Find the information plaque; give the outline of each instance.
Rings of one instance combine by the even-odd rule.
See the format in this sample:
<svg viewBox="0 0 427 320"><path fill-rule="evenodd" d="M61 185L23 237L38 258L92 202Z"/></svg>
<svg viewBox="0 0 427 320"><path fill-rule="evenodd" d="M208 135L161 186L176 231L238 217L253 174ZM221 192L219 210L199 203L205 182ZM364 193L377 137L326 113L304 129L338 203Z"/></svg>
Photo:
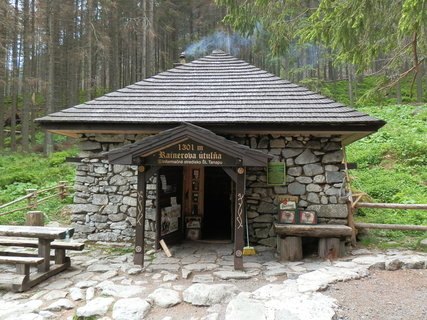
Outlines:
<svg viewBox="0 0 427 320"><path fill-rule="evenodd" d="M270 185L285 185L286 183L286 172L285 163L281 162L270 162L269 164L268 162L267 179L267 184Z"/></svg>

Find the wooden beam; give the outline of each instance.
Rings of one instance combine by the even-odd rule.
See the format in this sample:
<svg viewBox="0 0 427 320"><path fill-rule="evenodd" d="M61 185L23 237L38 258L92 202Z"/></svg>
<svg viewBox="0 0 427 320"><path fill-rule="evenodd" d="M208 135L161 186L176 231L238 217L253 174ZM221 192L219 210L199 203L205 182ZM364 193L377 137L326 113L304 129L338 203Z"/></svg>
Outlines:
<svg viewBox="0 0 427 320"><path fill-rule="evenodd" d="M145 249L144 251L145 233L145 213L146 191L146 172L144 167L138 167L137 186L137 210L136 225L135 232L136 230L135 243L135 247L134 264L144 266L144 257Z"/></svg>
<svg viewBox="0 0 427 320"><path fill-rule="evenodd" d="M244 230L245 212L244 208L245 204L245 184L246 168L240 166L237 170L236 188L235 201L235 210L234 233L234 270L243 270L243 258L244 236Z"/></svg>
<svg viewBox="0 0 427 320"><path fill-rule="evenodd" d="M327 224L309 225L279 224L276 223L274 226L277 234L287 236L313 237L329 237L352 236L352 228L344 225L329 225Z"/></svg>
<svg viewBox="0 0 427 320"><path fill-rule="evenodd" d="M355 207L360 208L374 208L393 209L410 209L427 210L427 204L401 204L381 203L367 203L359 202L355 204Z"/></svg>
<svg viewBox="0 0 427 320"><path fill-rule="evenodd" d="M427 231L427 226L425 225L409 225L389 224L385 224L365 223L355 223L356 228L377 229L401 230L412 231Z"/></svg>
<svg viewBox="0 0 427 320"><path fill-rule="evenodd" d="M232 181L236 183L237 181L237 174L232 168L228 167L222 167L222 168L225 172L232 180Z"/></svg>

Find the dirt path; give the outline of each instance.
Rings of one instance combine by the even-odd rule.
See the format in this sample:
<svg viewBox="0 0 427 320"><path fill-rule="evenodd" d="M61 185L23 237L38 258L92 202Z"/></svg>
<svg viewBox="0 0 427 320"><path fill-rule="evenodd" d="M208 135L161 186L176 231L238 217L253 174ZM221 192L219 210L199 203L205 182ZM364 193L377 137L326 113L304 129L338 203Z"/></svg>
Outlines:
<svg viewBox="0 0 427 320"><path fill-rule="evenodd" d="M371 271L368 277L357 280L341 283L337 283L330 286L323 294L336 298L339 301L340 309L337 313L337 320L358 320L362 319L379 320L427 320L427 270L416 270L380 271Z"/></svg>

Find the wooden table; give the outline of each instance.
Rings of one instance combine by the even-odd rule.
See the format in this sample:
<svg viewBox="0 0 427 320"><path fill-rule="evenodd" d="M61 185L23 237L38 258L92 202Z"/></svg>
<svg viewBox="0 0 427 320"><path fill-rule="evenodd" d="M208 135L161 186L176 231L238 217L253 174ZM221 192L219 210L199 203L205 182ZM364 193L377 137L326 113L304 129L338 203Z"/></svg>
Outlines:
<svg viewBox="0 0 427 320"><path fill-rule="evenodd" d="M51 242L57 239L63 239L72 237L74 230L73 228L59 228L35 226L22 226L0 225L0 236L9 237L17 237L34 238L38 239L38 257L43 258L43 262L37 265L38 273L34 276L29 276L23 281L22 286L23 291L30 287L31 287L47 278L64 270L70 265L69 259L60 264L55 264L51 267L50 263L51 259L50 251L51 249Z"/></svg>

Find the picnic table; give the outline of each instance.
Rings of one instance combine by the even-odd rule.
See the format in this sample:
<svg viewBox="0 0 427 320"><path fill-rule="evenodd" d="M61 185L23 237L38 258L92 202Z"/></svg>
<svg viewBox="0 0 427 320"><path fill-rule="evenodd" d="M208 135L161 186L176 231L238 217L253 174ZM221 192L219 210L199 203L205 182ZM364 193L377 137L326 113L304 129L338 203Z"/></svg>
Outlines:
<svg viewBox="0 0 427 320"><path fill-rule="evenodd" d="M46 279L64 270L70 266L70 260L65 254L65 249L82 250L84 246L83 244L77 244L71 245L66 242L54 241L60 239L71 238L74 233L74 228L51 227L31 226L22 226L0 225L0 241L0 245L6 246L33 247L37 248L37 254L33 254L14 252L0 252L0 263L15 264L18 275L14 277L6 277L0 278L0 283L7 283L12 284L12 289L19 292L24 291ZM30 265L37 265L37 272L30 275ZM55 249L55 256L51 258L50 249ZM27 239L15 239L18 237ZM55 262L51 265L52 259Z"/></svg>

